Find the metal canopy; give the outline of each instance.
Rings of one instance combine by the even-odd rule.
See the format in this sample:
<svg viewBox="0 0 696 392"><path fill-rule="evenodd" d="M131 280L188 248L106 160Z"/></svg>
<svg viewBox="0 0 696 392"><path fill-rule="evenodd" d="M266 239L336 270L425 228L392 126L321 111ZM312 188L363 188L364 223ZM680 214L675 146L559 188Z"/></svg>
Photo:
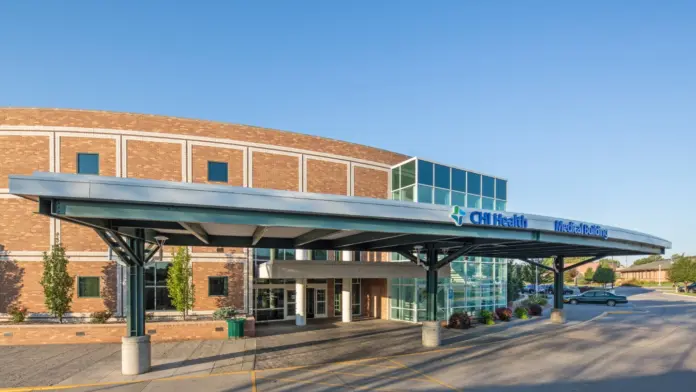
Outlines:
<svg viewBox="0 0 696 392"><path fill-rule="evenodd" d="M517 259L528 259L559 256L604 256L662 254L672 243L653 236L625 229L603 226L608 232L608 239L554 231L554 222L561 219L523 213L528 222L527 228L515 228L467 223L457 227L450 218L451 207L418 203L203 184L50 173L35 173L30 176L9 176L10 193L40 202L39 213L95 228L109 236L105 241L118 244L117 233L126 238L134 235L136 229L145 229L145 240L154 245L147 253L156 252L154 237L160 234L168 236L167 245L229 247L317 249L398 252L411 252L419 247L432 247L440 254L450 255L466 247L465 255ZM465 215L481 210L461 208ZM494 211L512 217L512 212ZM124 253L128 257L127 247L120 246Z"/></svg>

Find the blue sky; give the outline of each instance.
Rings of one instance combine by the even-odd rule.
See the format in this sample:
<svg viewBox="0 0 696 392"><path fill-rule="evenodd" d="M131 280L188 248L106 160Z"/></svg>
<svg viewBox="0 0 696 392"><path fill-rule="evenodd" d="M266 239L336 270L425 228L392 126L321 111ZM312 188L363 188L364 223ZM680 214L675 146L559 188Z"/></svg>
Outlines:
<svg viewBox="0 0 696 392"><path fill-rule="evenodd" d="M673 241L673 252L696 254L695 209L690 205L696 191L696 71L696 1L479 1L253 1L205 2L155 1L74 1L68 2L28 1L0 2L0 106L57 107L141 112L243 123L313 134L375 146L509 178L509 210L572 218L644 231Z"/></svg>

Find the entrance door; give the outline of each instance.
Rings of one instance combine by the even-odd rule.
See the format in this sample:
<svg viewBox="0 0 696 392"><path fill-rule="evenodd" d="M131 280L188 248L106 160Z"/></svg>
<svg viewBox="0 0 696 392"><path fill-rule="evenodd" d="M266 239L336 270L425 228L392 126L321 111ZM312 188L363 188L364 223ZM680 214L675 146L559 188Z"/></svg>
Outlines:
<svg viewBox="0 0 696 392"><path fill-rule="evenodd" d="M306 291L306 308L307 318L314 318L315 316L316 303L315 298L315 289L313 288L307 288Z"/></svg>

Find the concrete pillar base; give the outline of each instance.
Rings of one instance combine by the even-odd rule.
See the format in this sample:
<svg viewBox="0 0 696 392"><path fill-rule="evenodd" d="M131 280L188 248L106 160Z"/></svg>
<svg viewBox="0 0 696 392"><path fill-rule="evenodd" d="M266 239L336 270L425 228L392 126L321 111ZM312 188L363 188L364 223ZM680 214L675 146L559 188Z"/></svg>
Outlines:
<svg viewBox="0 0 696 392"><path fill-rule="evenodd" d="M565 324L566 322L566 318L565 311L562 309L554 309L551 311L550 320L551 322L557 324Z"/></svg>
<svg viewBox="0 0 696 392"><path fill-rule="evenodd" d="M422 324L422 343L424 347L439 347L441 342L440 335L440 321L424 321Z"/></svg>
<svg viewBox="0 0 696 392"><path fill-rule="evenodd" d="M149 372L151 367L151 346L149 334L144 336L130 337L122 337L122 375L136 375Z"/></svg>

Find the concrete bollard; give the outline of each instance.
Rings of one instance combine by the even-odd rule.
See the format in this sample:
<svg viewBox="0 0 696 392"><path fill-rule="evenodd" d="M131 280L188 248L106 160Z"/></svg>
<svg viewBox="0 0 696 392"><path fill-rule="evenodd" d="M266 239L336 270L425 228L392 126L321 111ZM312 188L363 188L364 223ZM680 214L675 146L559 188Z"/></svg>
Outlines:
<svg viewBox="0 0 696 392"><path fill-rule="evenodd" d="M422 342L423 346L428 347L436 347L440 346L440 321L424 321L422 324Z"/></svg>
<svg viewBox="0 0 696 392"><path fill-rule="evenodd" d="M566 318L565 311L562 309L554 309L551 311L550 320L551 322L557 324L565 324L566 322Z"/></svg>
<svg viewBox="0 0 696 392"><path fill-rule="evenodd" d="M149 334L144 336L130 337L122 337L122 375L136 375L149 372L151 367L151 349L150 338Z"/></svg>

